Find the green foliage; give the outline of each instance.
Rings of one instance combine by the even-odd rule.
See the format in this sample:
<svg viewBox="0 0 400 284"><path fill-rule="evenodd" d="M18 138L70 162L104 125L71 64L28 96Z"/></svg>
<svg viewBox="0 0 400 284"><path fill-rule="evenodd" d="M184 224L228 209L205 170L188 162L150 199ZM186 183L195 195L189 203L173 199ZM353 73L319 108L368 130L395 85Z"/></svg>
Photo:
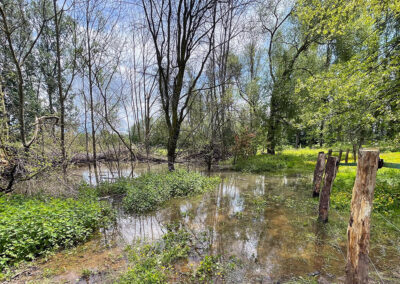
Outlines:
<svg viewBox="0 0 400 284"><path fill-rule="evenodd" d="M176 267L178 261L186 259L198 244L194 240L190 232L183 226L177 223L167 224L167 233L158 241L151 244L137 244L127 247L128 256L131 264L129 269L118 281L118 283L168 283L170 279L176 275L180 266ZM231 257L225 264L220 256L206 255L199 260L198 266L193 267L193 263L191 264L188 272L180 272L181 276L187 280L182 283L211 283L214 279L224 276L226 272L233 270L236 266L237 260L235 257Z"/></svg>
<svg viewBox="0 0 400 284"><path fill-rule="evenodd" d="M207 281L205 282L211 281L213 277L217 275L218 271L220 271L221 267L218 256L214 256L206 255L197 268L193 276L193 280L197 280L201 282Z"/></svg>
<svg viewBox="0 0 400 284"><path fill-rule="evenodd" d="M199 173L182 170L177 170L173 172L151 173L145 174L132 180L126 184L127 188L127 194L123 201L125 208L132 212L139 213L149 211L154 209L169 199L175 197L180 197L199 194L206 192L214 188L220 181L219 177L209 177L203 176Z"/></svg>
<svg viewBox="0 0 400 284"><path fill-rule="evenodd" d="M101 196L110 195L121 195L126 193L131 181L131 179L122 177L112 182L103 182L96 186L96 190L97 194Z"/></svg>
<svg viewBox="0 0 400 284"><path fill-rule="evenodd" d="M300 115L304 127L317 130L313 137L318 137L322 132L326 141L352 141L356 143L362 143L366 140L381 140L385 136L392 139L399 132L398 123L400 116L399 99L396 87L399 79L399 35L395 32L398 28L400 11L398 1L342 1L332 0L326 2L336 9L328 10L328 23L321 29L312 32L332 39L335 61L330 63L327 58L327 65L310 77L299 80L296 91L301 99L301 104L304 109ZM324 15L326 11L321 7L327 3L313 0L310 6L307 0L298 2L303 5L299 17L304 23L311 24L310 19L316 14Z"/></svg>
<svg viewBox="0 0 400 284"><path fill-rule="evenodd" d="M127 248L129 255L129 259L132 265L126 273L119 279L118 283L166 283L168 275L172 270L172 265L178 260L188 256L189 250L190 237L189 233L178 225L171 225L167 227L168 231L161 240L153 244L139 245L130 246Z"/></svg>
<svg viewBox="0 0 400 284"><path fill-rule="evenodd" d="M100 203L90 198L82 198L78 200L68 199L46 198L47 199L30 198L17 195L11 197L3 196L0 197L0 269L4 269L8 266L15 264L21 261L27 261L43 255L53 250L73 246L80 242L87 240L95 230L104 224L110 209L108 205Z"/></svg>

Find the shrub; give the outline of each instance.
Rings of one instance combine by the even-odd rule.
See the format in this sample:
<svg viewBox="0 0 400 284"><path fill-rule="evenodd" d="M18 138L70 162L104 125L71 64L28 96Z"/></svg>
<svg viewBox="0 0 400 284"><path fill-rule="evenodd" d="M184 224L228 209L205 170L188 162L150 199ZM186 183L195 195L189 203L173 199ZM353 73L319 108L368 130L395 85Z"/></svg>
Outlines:
<svg viewBox="0 0 400 284"><path fill-rule="evenodd" d="M149 211L154 209L161 204L171 198L200 194L213 189L220 181L219 177L207 177L195 172L190 172L183 170L177 170L173 172L148 173L134 179L132 179L128 185L126 197L123 199L123 203L126 210L137 213Z"/></svg>
<svg viewBox="0 0 400 284"><path fill-rule="evenodd" d="M112 182L102 182L97 186L96 187L96 191L99 196L112 195L121 195L126 193L128 187L130 182L129 178L122 177Z"/></svg>
<svg viewBox="0 0 400 284"><path fill-rule="evenodd" d="M70 247L80 242L87 240L94 231L106 221L105 213L110 209L107 205L88 198L82 198L78 200L51 198L46 199L30 198L17 195L12 197L0 196L0 269L3 269L18 262L26 260L31 260L48 252L59 248Z"/></svg>

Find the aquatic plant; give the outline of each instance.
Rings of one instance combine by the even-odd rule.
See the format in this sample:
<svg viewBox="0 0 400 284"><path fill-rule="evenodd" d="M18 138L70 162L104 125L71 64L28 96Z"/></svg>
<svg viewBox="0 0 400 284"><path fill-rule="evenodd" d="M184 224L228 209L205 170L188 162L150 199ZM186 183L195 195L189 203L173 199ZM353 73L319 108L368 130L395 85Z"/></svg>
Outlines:
<svg viewBox="0 0 400 284"><path fill-rule="evenodd" d="M154 209L169 199L175 197L181 197L195 195L204 193L214 188L220 181L220 177L208 177L196 172L190 172L183 170L176 170L172 172L150 173L145 174L137 178L131 180L127 185L127 193L123 200L123 203L126 210L137 213L149 211Z"/></svg>
<svg viewBox="0 0 400 284"><path fill-rule="evenodd" d="M205 255L201 257L196 265L187 265L181 272L180 265L176 266L180 260L187 259L188 256L194 253L194 248L199 246L198 241L186 227L179 223L172 223L167 226L167 232L160 240L150 244L142 244L139 242L126 248L131 265L127 272L118 279L117 283L166 283L170 281L182 283L210 283L217 278L223 278L225 274L234 269L238 260L234 257L230 257L228 261L224 262L221 260L221 256L209 255Z"/></svg>
<svg viewBox="0 0 400 284"><path fill-rule="evenodd" d="M167 227L168 231L161 240L152 244L145 244L143 245L139 243L127 247L127 250L131 266L128 270L118 281L118 283L166 283L167 281L168 275L173 269L172 265L178 260L182 258L187 257L190 249L189 245L190 241L190 234L183 228L176 224L172 224Z"/></svg>

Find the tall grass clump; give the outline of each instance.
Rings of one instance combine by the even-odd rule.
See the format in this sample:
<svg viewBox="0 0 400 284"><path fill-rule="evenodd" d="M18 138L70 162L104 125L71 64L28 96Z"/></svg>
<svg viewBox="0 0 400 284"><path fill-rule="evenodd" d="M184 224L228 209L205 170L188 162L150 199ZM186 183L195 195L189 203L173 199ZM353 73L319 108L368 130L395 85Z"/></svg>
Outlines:
<svg viewBox="0 0 400 284"><path fill-rule="evenodd" d="M28 261L52 251L73 246L80 242L86 241L96 229L105 224L110 208L108 204L104 204L90 198L71 199L49 198L29 198L19 195L12 196L0 196L0 271L22 261Z"/></svg>
<svg viewBox="0 0 400 284"><path fill-rule="evenodd" d="M157 207L169 199L176 197L181 197L200 194L208 191L214 188L220 181L220 177L209 177L203 176L199 173L182 170L176 170L172 172L150 173L145 174L131 180L127 186L126 195L123 200L123 203L126 210L136 213L141 213L155 209Z"/></svg>

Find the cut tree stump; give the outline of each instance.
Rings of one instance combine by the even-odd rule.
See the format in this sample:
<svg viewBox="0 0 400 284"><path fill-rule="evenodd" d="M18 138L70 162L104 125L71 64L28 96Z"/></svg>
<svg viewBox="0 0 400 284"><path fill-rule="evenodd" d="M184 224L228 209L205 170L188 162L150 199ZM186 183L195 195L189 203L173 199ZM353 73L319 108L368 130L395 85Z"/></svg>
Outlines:
<svg viewBox="0 0 400 284"><path fill-rule="evenodd" d="M318 220L324 222L325 224L328 220L328 216L330 200L330 195L333 184L333 182L336 176L337 170L337 164L338 158L336 157L329 157L327 161L325 172L324 183L320 196L319 209L319 213Z"/></svg>
<svg viewBox="0 0 400 284"><path fill-rule="evenodd" d="M379 159L379 150L360 150L359 153L356 179L353 187L350 218L347 231L348 240L347 245L346 284L359 284L368 282L368 273L370 230L370 218L373 205L373 198Z"/></svg>
<svg viewBox="0 0 400 284"><path fill-rule="evenodd" d="M323 152L319 152L317 161L314 173L313 186L313 197L315 197L319 196L321 184L323 177L325 166L325 153Z"/></svg>

